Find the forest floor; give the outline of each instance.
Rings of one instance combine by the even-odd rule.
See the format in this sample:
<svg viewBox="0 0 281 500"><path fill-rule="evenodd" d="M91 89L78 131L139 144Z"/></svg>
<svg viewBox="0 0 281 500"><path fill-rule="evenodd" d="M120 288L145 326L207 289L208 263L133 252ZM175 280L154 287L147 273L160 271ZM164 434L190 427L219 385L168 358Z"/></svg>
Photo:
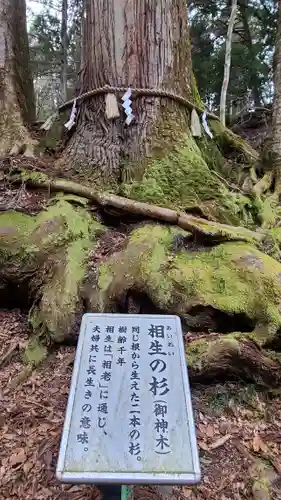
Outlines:
<svg viewBox="0 0 281 500"><path fill-rule="evenodd" d="M1 310L0 315L0 451L0 478L1 500L91 500L100 498L100 491L95 487L76 485L62 485L55 479L55 470L76 347L62 346L51 353L45 362L25 379L25 370L20 351L30 335L26 316L16 310ZM214 382L211 386L196 385L191 387L203 478L201 484L195 487L174 488L172 498L178 499L201 500L210 499L214 500L251 499L253 482L257 470L265 466L266 478L271 484L270 500L281 500L281 401L280 396L237 382ZM156 500L165 497L165 488L162 495L150 488L141 487L135 489L134 500ZM268 499L261 495L254 498ZM10 355L3 364L8 352Z"/></svg>

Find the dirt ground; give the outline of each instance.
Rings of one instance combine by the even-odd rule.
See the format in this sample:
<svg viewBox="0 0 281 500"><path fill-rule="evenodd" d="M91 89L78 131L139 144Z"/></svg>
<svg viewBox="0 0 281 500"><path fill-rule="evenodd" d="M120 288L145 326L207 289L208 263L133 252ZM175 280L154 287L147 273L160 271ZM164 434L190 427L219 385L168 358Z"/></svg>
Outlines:
<svg viewBox="0 0 281 500"><path fill-rule="evenodd" d="M96 487L59 484L54 476L75 351L75 347L63 346L53 351L41 367L28 374L22 359L21 351L30 334L27 324L27 318L18 311L0 311L0 443L0 498L10 500L91 500L100 498L100 492ZM164 489L161 495L150 487L135 488L134 499L141 500L168 497L181 500L186 499L197 500L212 499L217 500L248 499L281 500L281 395L258 390L253 386L235 382L220 383L207 386L191 386L203 478L201 484L195 487L175 487L172 493ZM269 496L265 486L268 482L270 489Z"/></svg>

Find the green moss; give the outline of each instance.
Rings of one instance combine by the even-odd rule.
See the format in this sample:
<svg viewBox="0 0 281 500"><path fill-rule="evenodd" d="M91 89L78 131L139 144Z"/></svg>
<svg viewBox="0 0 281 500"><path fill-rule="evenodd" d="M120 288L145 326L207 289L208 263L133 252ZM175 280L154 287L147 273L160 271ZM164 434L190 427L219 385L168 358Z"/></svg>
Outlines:
<svg viewBox="0 0 281 500"><path fill-rule="evenodd" d="M45 174L44 173L35 171L33 172L27 170L25 171L23 170L19 175L20 180L23 182L32 182L39 184L41 183L45 185L49 183L50 181L50 177Z"/></svg>
<svg viewBox="0 0 281 500"><path fill-rule="evenodd" d="M170 274L171 279L181 284L182 287L196 303L207 304L225 312L244 313L249 317L265 324L273 324L275 331L281 324L281 316L279 311L280 289L280 283L277 276L280 271L280 264L251 246L243 243L226 243L213 248L209 251L187 254L182 252L175 257L174 267Z"/></svg>
<svg viewBox="0 0 281 500"><path fill-rule="evenodd" d="M213 179L209 170L202 158L200 150L193 139L186 135L185 139L182 144L177 147L161 159L155 159L150 161L143 178L141 182L135 182L123 186L124 192L129 196L136 199L170 207L175 207L181 209L197 204L199 200L210 200L218 197L218 182ZM208 183L208 189L205 188Z"/></svg>
<svg viewBox="0 0 281 500"><path fill-rule="evenodd" d="M107 289L111 282L113 277L112 273L110 270L110 266L109 266L106 264L102 264L99 269L99 273L98 284L101 291L103 291Z"/></svg>
<svg viewBox="0 0 281 500"><path fill-rule="evenodd" d="M71 203L76 206L80 206L85 207L89 204L89 200L83 197L77 195L71 194L58 193L55 197L50 200L49 205L49 207L52 203L56 203L58 199L62 199L66 202Z"/></svg>
<svg viewBox="0 0 281 500"><path fill-rule="evenodd" d="M209 306L229 314L242 313L257 325L252 337L262 345L265 341L273 338L281 324L281 314L279 310L281 287L281 264L261 252L249 243L241 242L226 242L213 247L190 251L185 250L173 251L173 242L178 232L177 228L151 224L136 229L130 236L127 248L111 257L101 268L100 283L100 299L106 308L106 297L118 301L130 289L139 290L146 294L158 308L182 315L187 314L195 305ZM233 343L238 341L237 335L230 338Z"/></svg>
<svg viewBox="0 0 281 500"><path fill-rule="evenodd" d="M149 237L156 241L159 234L159 243L148 250L148 254L145 258L144 262L141 263L140 268L140 279L148 288L148 290L158 289L158 304L160 308L167 307L171 301L172 284L163 279L162 268L165 270L168 247L171 241L168 234L166 234L161 231L161 227L156 227L149 232ZM145 231L144 230L139 232L141 233ZM140 238L143 235L139 234Z"/></svg>
<svg viewBox="0 0 281 500"><path fill-rule="evenodd" d="M31 338L24 352L24 361L27 365L32 367L33 368L34 368L40 364L40 363L46 359L47 355L47 349L40 341L38 337L34 337L32 338Z"/></svg>
<svg viewBox="0 0 281 500"><path fill-rule="evenodd" d="M146 163L143 168L144 172L140 179L124 183L121 187L121 194L137 200L180 210L193 210L197 208L206 215L224 222L238 224L243 220L246 225L251 217L247 210L248 199L236 193L231 193L215 174L213 174L203 157L201 150L190 135L186 134L175 143L171 140L171 148L165 152L160 154L156 147L151 154L151 158L146 159Z"/></svg>
<svg viewBox="0 0 281 500"><path fill-rule="evenodd" d="M275 477L275 475L271 468L262 461L257 459L249 469L250 476L252 480L252 490L253 498L258 500L261 499L266 500L270 500L271 496L270 487L270 478L272 481Z"/></svg>
<svg viewBox="0 0 281 500"><path fill-rule="evenodd" d="M278 205L278 198L274 195L270 195L272 196L267 196L263 198L257 197L252 200L252 206L256 213L256 217L257 221L262 228L266 229L274 227L276 225L276 221L280 218L281 213L280 208Z"/></svg>
<svg viewBox="0 0 281 500"><path fill-rule="evenodd" d="M224 352L232 352L239 349L239 340L231 335L225 335L224 337L214 341L209 342L209 341L205 339L201 339L192 342L186 345L186 349L187 365L195 371L200 372L204 366L209 366L212 361L217 359L221 356L223 356Z"/></svg>
<svg viewBox="0 0 281 500"><path fill-rule="evenodd" d="M46 332L57 341L63 340L64 336L70 334L75 321L75 315L82 306L80 295L80 287L86 272L88 253L94 247L99 236L105 230L100 223L93 219L87 211L80 206L75 206L61 196L53 199L46 210L33 217L15 212L7 212L0 218L3 228L2 233L3 237L0 241L0 249L1 263L3 267L9 265L12 269L17 268L20 276L24 278L29 275L33 275L32 284L36 289L36 304L30 312L30 322L34 329L41 332Z"/></svg>
<svg viewBox="0 0 281 500"><path fill-rule="evenodd" d="M32 232L35 226L35 219L27 215L17 212L11 211L9 212L3 212L0 216L0 223L1 227L0 236L0 266L4 266L16 261L18 262L22 261L23 272L28 263L32 263L32 258L38 247L33 247L30 242ZM26 247L29 246L30 252L26 252Z"/></svg>
<svg viewBox="0 0 281 500"><path fill-rule="evenodd" d="M195 77L193 72L192 71L191 78L191 88L193 101L197 106L203 110L204 110L204 104L202 100L198 91L198 90Z"/></svg>
<svg viewBox="0 0 281 500"><path fill-rule="evenodd" d="M187 365L195 370L201 371L203 363L206 358L209 347L207 341L198 340L191 343L188 343L186 347L186 351Z"/></svg>
<svg viewBox="0 0 281 500"><path fill-rule="evenodd" d="M80 207L75 208L72 204L62 198L54 200L47 210L41 212L36 216L31 216L12 211L4 213L0 215L1 232L0 237L0 264L5 262L9 258L17 258L21 262L23 267L27 267L40 257L45 256L69 242L74 241L79 238L95 236L102 231L102 227L100 223L91 218L90 214Z"/></svg>
<svg viewBox="0 0 281 500"><path fill-rule="evenodd" d="M193 231L205 238L210 240L214 242L231 241L243 241L255 244L260 244L263 240L264 236L263 232L259 233L240 226L238 227L228 225L193 217L192 219L189 219L189 226L192 227Z"/></svg>
<svg viewBox="0 0 281 500"><path fill-rule="evenodd" d="M280 250L281 244L281 229L278 227L265 231L263 237L258 246L261 251L262 251L273 258L279 261L281 256Z"/></svg>
<svg viewBox="0 0 281 500"><path fill-rule="evenodd" d="M64 254L59 256L56 262L55 268L55 272L52 278L44 287L39 309L34 311L36 322L42 325L52 338L59 342L68 334L70 334L69 325L73 324L77 310L80 297L79 293L80 287L86 271L87 262L86 258L93 244L89 238L83 238L69 244Z"/></svg>

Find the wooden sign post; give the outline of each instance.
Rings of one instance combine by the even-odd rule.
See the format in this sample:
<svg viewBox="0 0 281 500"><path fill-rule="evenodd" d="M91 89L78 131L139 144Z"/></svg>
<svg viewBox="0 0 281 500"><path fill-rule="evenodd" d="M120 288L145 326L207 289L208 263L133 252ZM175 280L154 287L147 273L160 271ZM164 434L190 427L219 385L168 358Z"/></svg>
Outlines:
<svg viewBox="0 0 281 500"><path fill-rule="evenodd" d="M104 314L85 314L82 321L57 466L57 478L63 482L125 485L146 484L194 484L200 481L200 471L193 416L180 319L176 316ZM124 487L123 498L130 492Z"/></svg>

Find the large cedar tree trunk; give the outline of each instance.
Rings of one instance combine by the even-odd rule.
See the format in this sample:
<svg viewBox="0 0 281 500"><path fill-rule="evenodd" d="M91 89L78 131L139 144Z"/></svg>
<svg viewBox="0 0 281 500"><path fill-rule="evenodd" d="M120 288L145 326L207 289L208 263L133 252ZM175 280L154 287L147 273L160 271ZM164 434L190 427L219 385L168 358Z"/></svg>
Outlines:
<svg viewBox="0 0 281 500"><path fill-rule="evenodd" d="M27 34L25 20L25 4L24 0L16 1L4 0L0 0L0 98L0 129L1 133L0 144L0 157L10 152L13 147L16 143L23 144L30 141L27 130L24 125L24 121L29 121L34 115L33 105L31 106L33 95L30 99L30 90L28 82L28 55ZM25 53L19 50L19 44L16 49L16 39L21 47L25 46ZM23 39L24 35L27 39Z"/></svg>
<svg viewBox="0 0 281 500"><path fill-rule="evenodd" d="M186 0L157 0L146 2L142 0L110 0L106 3L102 0L86 0L86 14L84 19L79 94L105 85L137 88L158 89L166 89L192 99L191 79L192 75ZM105 95L100 95L84 101L78 108L79 116L77 127L60 162L61 167L69 166L73 171L82 173L86 177L103 184L113 183L120 179L122 166L126 163L134 163L147 156L151 147L151 143L157 134L157 130L170 116L170 122L182 123L182 129L187 127L187 114L184 108L170 99L149 96L135 98L133 104L134 122L128 127L124 124L125 120L119 95L120 119L108 120L105 115ZM161 140L165 143L170 140L168 129Z"/></svg>

